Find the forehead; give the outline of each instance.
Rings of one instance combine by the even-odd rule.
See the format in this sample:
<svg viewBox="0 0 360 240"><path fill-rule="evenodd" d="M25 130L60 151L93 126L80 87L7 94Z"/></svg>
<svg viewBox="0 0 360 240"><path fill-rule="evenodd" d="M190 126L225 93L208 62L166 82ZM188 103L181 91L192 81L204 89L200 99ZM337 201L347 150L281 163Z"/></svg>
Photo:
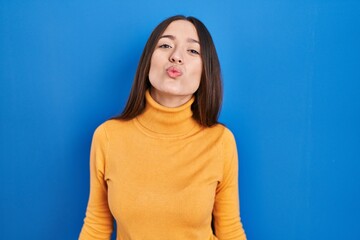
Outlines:
<svg viewBox="0 0 360 240"><path fill-rule="evenodd" d="M198 36L195 26L190 22L185 20L177 20L172 22L171 22L165 30L163 34L164 35L172 35L176 37L177 36L183 36L187 38L191 38L199 41Z"/></svg>

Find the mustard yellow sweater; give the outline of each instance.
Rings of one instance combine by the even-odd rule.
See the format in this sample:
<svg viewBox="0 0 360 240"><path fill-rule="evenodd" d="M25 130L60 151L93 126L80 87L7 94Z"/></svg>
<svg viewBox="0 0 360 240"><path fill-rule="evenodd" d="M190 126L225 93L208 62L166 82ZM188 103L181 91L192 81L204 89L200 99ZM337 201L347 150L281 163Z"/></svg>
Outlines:
<svg viewBox="0 0 360 240"><path fill-rule="evenodd" d="M107 121L97 128L93 137L90 160L90 195L83 227L79 236L79 240L109 240L113 229L113 217L116 221L117 231L117 240L242 240L246 238L240 219L238 189L238 161L235 141L231 132L221 124L208 128L201 127L192 117L191 105L194 99L177 108L168 108L160 105L152 99L148 91L146 97L146 107L144 113L131 121L111 120ZM214 222L214 233L211 226L212 218Z"/></svg>

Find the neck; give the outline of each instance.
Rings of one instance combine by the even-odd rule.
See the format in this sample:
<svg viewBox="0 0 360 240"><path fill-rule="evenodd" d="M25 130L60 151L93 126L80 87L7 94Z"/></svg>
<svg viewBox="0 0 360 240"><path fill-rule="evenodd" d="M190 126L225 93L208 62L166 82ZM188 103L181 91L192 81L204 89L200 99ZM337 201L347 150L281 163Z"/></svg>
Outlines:
<svg viewBox="0 0 360 240"><path fill-rule="evenodd" d="M192 117L192 113L191 106L194 101L194 97L190 98L187 102L180 106L174 107L167 107L160 104L152 98L148 90L145 95L146 99L146 106L143 113L136 118L137 122L141 128L149 134L153 135L170 136L174 136L185 135L200 126Z"/></svg>
<svg viewBox="0 0 360 240"><path fill-rule="evenodd" d="M192 98L192 95L176 95L164 93L160 93L159 91L155 91L154 89L150 89L150 94L151 96L156 102L165 107L174 108L178 107L185 104L186 103Z"/></svg>

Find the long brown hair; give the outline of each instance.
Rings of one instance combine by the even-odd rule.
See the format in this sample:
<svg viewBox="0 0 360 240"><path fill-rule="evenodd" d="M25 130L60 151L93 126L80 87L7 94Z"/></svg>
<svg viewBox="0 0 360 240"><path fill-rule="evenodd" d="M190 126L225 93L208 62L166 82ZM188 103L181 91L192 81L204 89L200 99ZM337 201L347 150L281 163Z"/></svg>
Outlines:
<svg viewBox="0 0 360 240"><path fill-rule="evenodd" d="M145 93L151 86L148 76L150 68L151 58L158 40L171 22L178 20L185 20L191 22L196 29L200 42L201 56L203 65L200 83L198 90L194 93L195 97L195 100L191 107L193 112L193 117L201 126L209 127L218 123L218 118L220 111L222 100L222 83L220 65L216 50L210 33L202 22L194 17L186 17L182 15L175 15L177 16L170 17L161 22L152 32L145 46L139 62L130 94L126 105L123 111L116 119L129 120L134 118L143 112L146 102L145 97Z"/></svg>

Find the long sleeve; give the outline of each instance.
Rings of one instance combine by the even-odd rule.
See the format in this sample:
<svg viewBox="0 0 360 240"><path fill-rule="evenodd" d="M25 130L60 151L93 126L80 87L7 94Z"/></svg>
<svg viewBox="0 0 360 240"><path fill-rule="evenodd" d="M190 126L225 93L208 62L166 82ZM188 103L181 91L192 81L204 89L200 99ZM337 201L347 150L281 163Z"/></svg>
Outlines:
<svg viewBox="0 0 360 240"><path fill-rule="evenodd" d="M168 108L157 103L147 90L145 110L139 115L131 120L111 119L100 125L94 133L91 150L90 165L91 188L88 206L79 240L110 240L114 221L116 221L116 239L141 240L145 239L168 240L247 240L240 220L238 188L238 163L235 140L230 130L221 124L217 124L211 127L203 127L193 118L191 108L194 98L179 107L173 108Z"/></svg>
<svg viewBox="0 0 360 240"><path fill-rule="evenodd" d="M99 126L94 133L91 147L90 158L90 192L89 199L83 226L78 240L110 240L113 229L113 218L108 206L107 191L107 187L105 179L106 160L106 156L108 141L104 126Z"/></svg>
<svg viewBox="0 0 360 240"><path fill-rule="evenodd" d="M217 188L213 213L214 218L215 234L219 240L246 240L246 236L241 223L240 216L238 181L238 159L235 140L234 137L230 131L226 130L225 133L223 145L224 166L223 171L223 180L219 183Z"/></svg>

